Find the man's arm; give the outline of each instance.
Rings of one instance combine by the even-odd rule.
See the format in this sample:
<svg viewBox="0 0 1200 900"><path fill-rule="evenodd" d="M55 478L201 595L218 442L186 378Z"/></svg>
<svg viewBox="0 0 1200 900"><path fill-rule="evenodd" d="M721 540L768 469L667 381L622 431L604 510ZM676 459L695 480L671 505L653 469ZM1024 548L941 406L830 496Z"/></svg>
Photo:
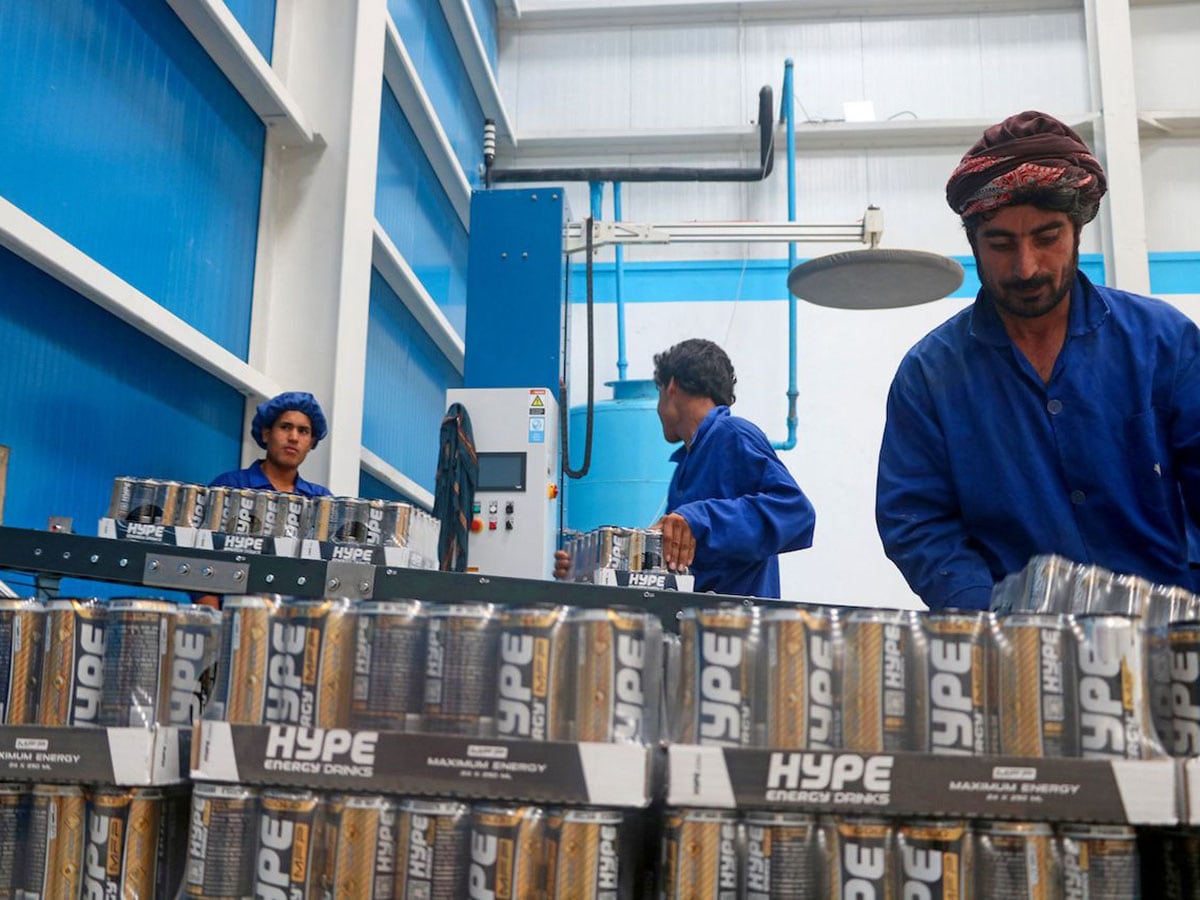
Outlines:
<svg viewBox="0 0 1200 900"><path fill-rule="evenodd" d="M994 578L982 556L972 548L961 514L944 437L923 375L915 362L904 360L888 395L887 416L879 458L876 506L877 525L886 555L895 563L913 591L932 608L988 608Z"/></svg>

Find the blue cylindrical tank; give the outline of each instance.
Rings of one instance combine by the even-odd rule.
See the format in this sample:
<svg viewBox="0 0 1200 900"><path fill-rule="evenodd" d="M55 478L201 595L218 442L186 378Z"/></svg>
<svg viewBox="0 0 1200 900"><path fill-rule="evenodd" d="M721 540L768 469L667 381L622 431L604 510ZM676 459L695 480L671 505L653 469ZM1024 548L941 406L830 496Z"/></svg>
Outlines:
<svg viewBox="0 0 1200 900"><path fill-rule="evenodd" d="M594 403L593 451L589 473L582 479L567 479L567 528L583 532L605 525L647 527L664 513L667 491L675 467L669 458L674 448L664 440L657 412L657 390L652 379L607 382L613 389L613 398ZM569 414L570 466L578 469L582 464L585 444L587 407L573 406Z"/></svg>

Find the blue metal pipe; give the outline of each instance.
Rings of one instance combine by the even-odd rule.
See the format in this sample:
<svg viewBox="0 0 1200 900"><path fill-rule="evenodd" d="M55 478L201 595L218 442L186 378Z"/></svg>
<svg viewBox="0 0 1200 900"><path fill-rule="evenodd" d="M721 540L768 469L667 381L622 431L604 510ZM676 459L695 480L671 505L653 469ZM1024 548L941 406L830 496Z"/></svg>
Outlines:
<svg viewBox="0 0 1200 900"><path fill-rule="evenodd" d="M795 143L793 88L793 60L787 57L785 64L780 116L786 130L786 157L788 222L796 222ZM787 440L771 442L774 449L789 450L796 446L798 421L797 408L798 389L797 384L797 298L788 290L788 327L789 373L787 429ZM797 258L797 246L794 242L788 244L788 273L795 267Z"/></svg>
<svg viewBox="0 0 1200 900"><path fill-rule="evenodd" d="M624 262L623 244L616 244L614 252L615 292L617 322L618 358L617 362L618 380L625 381L627 368L625 324L625 306L623 300ZM620 223L622 219L621 182L612 182L613 194L614 221Z"/></svg>
<svg viewBox="0 0 1200 900"><path fill-rule="evenodd" d="M602 211L603 207L603 193L604 183L602 182L595 181L589 182L590 202L590 213L593 219L598 221L602 219L603 215Z"/></svg>

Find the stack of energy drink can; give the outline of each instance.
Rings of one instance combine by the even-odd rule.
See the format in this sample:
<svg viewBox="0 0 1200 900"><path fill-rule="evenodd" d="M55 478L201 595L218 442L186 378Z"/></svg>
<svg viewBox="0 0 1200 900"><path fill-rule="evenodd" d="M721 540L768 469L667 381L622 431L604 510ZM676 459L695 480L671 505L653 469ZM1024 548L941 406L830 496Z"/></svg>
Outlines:
<svg viewBox="0 0 1200 900"><path fill-rule="evenodd" d="M349 795L253 788L248 786L197 784L193 796L184 896L203 898L285 897L294 900L329 897L341 900L460 900L477 897L513 900L632 900L639 875L638 823L626 812L591 808L545 808L533 806L355 794Z"/></svg>
<svg viewBox="0 0 1200 900"><path fill-rule="evenodd" d="M499 610L488 604L439 605L407 601L292 600L274 596L235 596L224 599L218 683L209 710L210 717L240 724L282 724L326 728L341 727L542 740L649 744L657 741L664 638L655 615L626 609L581 609L551 606Z"/></svg>
<svg viewBox="0 0 1200 900"><path fill-rule="evenodd" d="M154 525L190 527L240 536L305 539L341 543L410 548L422 566L437 560L438 521L426 512L407 503L346 497L307 498L298 494L225 487L212 487L155 479L122 476L115 479L110 497L108 517L121 522Z"/></svg>
<svg viewBox="0 0 1200 900"><path fill-rule="evenodd" d="M611 526L604 526L589 532L571 535L566 541L563 548L571 556L572 566L569 578L574 581L591 582L597 570L604 569L627 572L665 573L661 531Z"/></svg>
<svg viewBox="0 0 1200 900"><path fill-rule="evenodd" d="M900 819L815 816L803 813L680 809L668 811L660 867L660 896L666 900L848 900L862 898L941 898L947 900L1062 900L1084 897L1094 900L1134 900L1142 896L1137 833L1130 827L990 821L973 823L962 819Z"/></svg>
<svg viewBox="0 0 1200 900"><path fill-rule="evenodd" d="M21 785L0 783L0 897L21 898L124 898L138 900L176 896L183 880L189 795L185 788L136 788L50 784Z"/></svg>
<svg viewBox="0 0 1200 900"><path fill-rule="evenodd" d="M55 599L44 603L33 600L0 600L0 724L14 725L148 727L160 725L189 725L200 716L215 678L221 616L217 611L200 605L180 605L152 599Z"/></svg>

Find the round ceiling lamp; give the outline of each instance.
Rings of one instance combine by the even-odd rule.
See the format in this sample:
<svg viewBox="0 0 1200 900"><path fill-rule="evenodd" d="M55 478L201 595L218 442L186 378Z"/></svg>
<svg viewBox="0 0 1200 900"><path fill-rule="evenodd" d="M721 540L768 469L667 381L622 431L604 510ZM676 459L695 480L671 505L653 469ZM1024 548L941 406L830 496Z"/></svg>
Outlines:
<svg viewBox="0 0 1200 900"><path fill-rule="evenodd" d="M909 250L873 248L836 253L811 259L794 267L788 277L788 287L795 296L816 305L841 309L872 310L912 306L944 298L958 289L964 281L964 270L957 261L935 253Z"/></svg>

